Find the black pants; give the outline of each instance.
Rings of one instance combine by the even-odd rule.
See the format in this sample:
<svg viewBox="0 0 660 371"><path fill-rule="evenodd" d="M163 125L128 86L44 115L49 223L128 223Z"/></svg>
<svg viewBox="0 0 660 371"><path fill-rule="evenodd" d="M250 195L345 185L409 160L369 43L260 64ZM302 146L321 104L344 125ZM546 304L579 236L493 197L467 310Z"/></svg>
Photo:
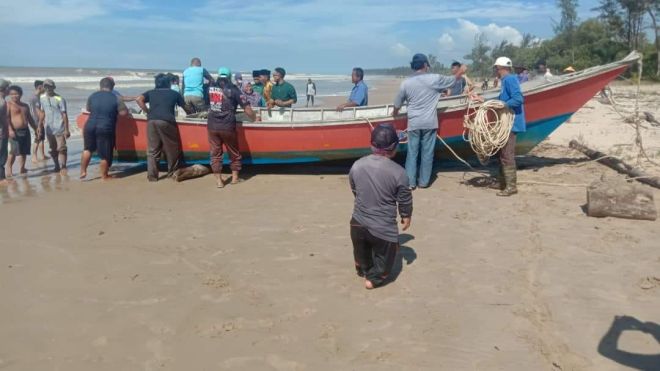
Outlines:
<svg viewBox="0 0 660 371"><path fill-rule="evenodd" d="M158 166L160 159L164 153L168 164L168 176L170 176L178 169L182 167L183 159L180 141L180 136L177 124L161 120L149 120L147 124L148 150L147 166L148 172L148 179L152 181L158 180L159 171Z"/></svg>
<svg viewBox="0 0 660 371"><path fill-rule="evenodd" d="M369 232L367 228L361 225L353 218L350 223L350 230L354 253L355 264L358 275L363 276L371 282L376 287L381 285L386 281L388 276L391 272L396 258L399 247L398 243L387 241L374 236Z"/></svg>
<svg viewBox="0 0 660 371"><path fill-rule="evenodd" d="M0 181L5 179L6 178L5 171L5 166L8 156L8 133L5 132L5 136L0 139Z"/></svg>

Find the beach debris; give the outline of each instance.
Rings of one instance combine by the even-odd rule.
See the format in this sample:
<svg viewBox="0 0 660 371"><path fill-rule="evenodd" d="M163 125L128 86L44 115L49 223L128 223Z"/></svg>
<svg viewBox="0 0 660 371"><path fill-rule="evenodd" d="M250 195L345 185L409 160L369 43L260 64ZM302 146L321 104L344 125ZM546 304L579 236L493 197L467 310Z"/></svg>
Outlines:
<svg viewBox="0 0 660 371"><path fill-rule="evenodd" d="M106 233L102 230L98 232L98 235L101 236L105 234Z"/></svg>
<svg viewBox="0 0 660 371"><path fill-rule="evenodd" d="M196 164L191 166L183 168L177 170L173 173L172 177L175 181L180 182L187 180L204 176L211 172L209 168L203 165Z"/></svg>
<svg viewBox="0 0 660 371"><path fill-rule="evenodd" d="M650 290L660 286L660 277L654 277L656 276L651 277L649 276L640 280L639 284L638 284L641 289L646 290Z"/></svg>
<svg viewBox="0 0 660 371"><path fill-rule="evenodd" d="M641 168L630 165L620 160L607 155L605 153L591 149L576 140L570 140L569 147L580 152L581 152L591 159L609 167L619 172L627 175L632 179L651 186L660 189L660 177L654 176L650 176L644 172Z"/></svg>
<svg viewBox="0 0 660 371"><path fill-rule="evenodd" d="M650 123L654 126L660 127L660 121L657 120L651 112L644 112L645 118L646 121Z"/></svg>
<svg viewBox="0 0 660 371"><path fill-rule="evenodd" d="M593 183L587 188L587 215L594 217L613 217L640 220L648 220L653 221L657 219L657 212L652 191L635 183L630 183L620 180L602 178Z"/></svg>

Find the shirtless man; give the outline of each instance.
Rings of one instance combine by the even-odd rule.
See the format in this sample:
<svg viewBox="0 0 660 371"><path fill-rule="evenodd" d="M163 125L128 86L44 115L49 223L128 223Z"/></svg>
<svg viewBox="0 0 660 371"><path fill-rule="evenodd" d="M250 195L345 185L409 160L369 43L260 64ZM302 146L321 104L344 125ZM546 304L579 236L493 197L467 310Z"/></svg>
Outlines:
<svg viewBox="0 0 660 371"><path fill-rule="evenodd" d="M9 156L6 170L6 174L9 178L13 176L13 166L16 158L19 157L19 162L20 174L26 174L27 170L25 166L27 156L30 155L31 139L29 127L31 127L39 134L37 127L30 113L30 107L21 101L23 92L21 86L12 85L8 89L10 99L7 103L7 114L9 138Z"/></svg>

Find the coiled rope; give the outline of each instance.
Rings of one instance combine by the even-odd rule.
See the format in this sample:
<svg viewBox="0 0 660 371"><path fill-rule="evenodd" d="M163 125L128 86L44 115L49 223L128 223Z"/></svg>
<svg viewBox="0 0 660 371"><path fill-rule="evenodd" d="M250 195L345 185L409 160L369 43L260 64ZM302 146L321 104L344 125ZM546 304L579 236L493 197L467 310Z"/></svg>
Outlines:
<svg viewBox="0 0 660 371"><path fill-rule="evenodd" d="M477 155L482 164L489 158L499 152L506 144L513 126L514 114L504 103L498 100L491 100L483 103L476 109L472 107L472 101L468 103L467 113L464 117L464 125L463 139L470 144L471 148Z"/></svg>

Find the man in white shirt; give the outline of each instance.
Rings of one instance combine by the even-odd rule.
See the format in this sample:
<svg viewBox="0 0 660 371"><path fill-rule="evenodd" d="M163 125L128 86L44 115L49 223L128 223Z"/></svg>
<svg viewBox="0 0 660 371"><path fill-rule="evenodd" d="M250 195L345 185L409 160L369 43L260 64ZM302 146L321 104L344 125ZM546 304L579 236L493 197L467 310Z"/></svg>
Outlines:
<svg viewBox="0 0 660 371"><path fill-rule="evenodd" d="M307 83L306 90L307 102L306 107L308 107L311 99L312 106L314 106L314 98L316 94L316 87L314 82L309 78Z"/></svg>

